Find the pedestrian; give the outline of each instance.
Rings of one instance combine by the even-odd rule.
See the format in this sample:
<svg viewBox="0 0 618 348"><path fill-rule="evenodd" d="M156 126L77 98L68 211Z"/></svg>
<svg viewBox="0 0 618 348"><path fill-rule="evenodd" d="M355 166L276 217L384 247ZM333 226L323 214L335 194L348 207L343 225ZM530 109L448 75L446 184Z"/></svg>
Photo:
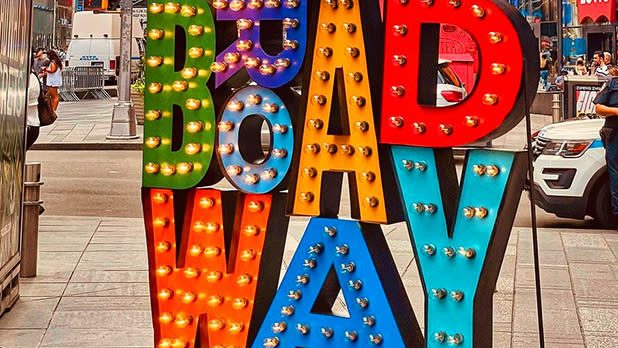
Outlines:
<svg viewBox="0 0 618 348"><path fill-rule="evenodd" d="M569 75L569 70L565 68L562 68L559 76L556 78L555 83L559 90L564 90L564 84L565 76Z"/></svg>
<svg viewBox="0 0 618 348"><path fill-rule="evenodd" d="M609 67L613 66L612 61L612 57L611 53L606 51L606 52L603 53L603 57L605 65Z"/></svg>
<svg viewBox="0 0 618 348"><path fill-rule="evenodd" d="M591 70L591 75L595 75L598 77L604 77L609 76L608 68L604 60L603 53L600 51L595 51L593 55L593 64Z"/></svg>
<svg viewBox="0 0 618 348"><path fill-rule="evenodd" d="M579 57L576 62L576 66L575 71L576 75L587 75L588 73L588 71L584 62L583 58Z"/></svg>
<svg viewBox="0 0 618 348"><path fill-rule="evenodd" d="M618 217L618 77L612 77L608 81L597 95L594 101L596 105L596 114L606 119L600 133L601 138L606 151L606 162L609 175L610 193L613 214ZM618 76L618 69L614 67L609 71L614 75Z"/></svg>
<svg viewBox="0 0 618 348"><path fill-rule="evenodd" d="M541 53L540 62L540 73L541 83L543 86L544 90L547 90L549 86L548 80L549 74L549 68L552 63L551 62L551 53L548 51L546 51Z"/></svg>
<svg viewBox="0 0 618 348"><path fill-rule="evenodd" d="M43 48L37 48L34 52L34 58L33 65L32 63L34 73L38 76L43 72L43 69L49 65L49 60L47 57Z"/></svg>
<svg viewBox="0 0 618 348"><path fill-rule="evenodd" d="M32 71L30 75L29 84L27 95L28 104L26 116L26 151L30 149L37 139L39 135L40 122L38 110L39 98L41 91L40 81L36 74Z"/></svg>
<svg viewBox="0 0 618 348"><path fill-rule="evenodd" d="M47 77L46 84L49 93L51 97L52 109L56 112L59 102L58 88L62 86L62 62L56 52L51 49L47 51L47 57L49 58L50 62L49 66L45 69L43 73Z"/></svg>

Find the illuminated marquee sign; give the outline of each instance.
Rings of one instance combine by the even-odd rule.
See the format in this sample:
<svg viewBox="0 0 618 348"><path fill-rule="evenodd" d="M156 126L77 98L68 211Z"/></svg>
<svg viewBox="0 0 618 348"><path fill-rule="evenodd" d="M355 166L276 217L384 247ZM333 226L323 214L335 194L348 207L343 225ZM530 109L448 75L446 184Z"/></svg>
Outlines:
<svg viewBox="0 0 618 348"><path fill-rule="evenodd" d="M509 4L484 0L472 2L455 0L449 1L409 1L389 0L386 11L385 57L381 141L391 144L437 147L459 146L482 140L490 140L503 134L516 125L524 115L524 89L522 83L525 69L531 81L538 68L538 57L526 56L525 63L523 52L531 52L535 50L536 41L527 23ZM481 55L478 78L472 93L462 103L449 107L435 109L440 23L456 25L468 32L476 42ZM532 101L537 89L530 84L528 91L528 100Z"/></svg>
<svg viewBox="0 0 618 348"><path fill-rule="evenodd" d="M270 192L279 186L285 178L290 167L294 144L293 126L288 108L277 94L270 90L258 87L247 87L232 95L226 104L218 126L218 156L226 177L231 183L241 191L253 193L265 193ZM261 144L262 136L262 125L265 120L268 124L272 141L269 151L270 155L265 155Z"/></svg>
<svg viewBox="0 0 618 348"><path fill-rule="evenodd" d="M403 348L408 347L422 347L422 336L395 265L379 225L374 225L336 219L312 218L292 260L254 344L253 348L268 347L294 348L299 347L360 347L379 346ZM341 287L350 317L334 316L331 307Z"/></svg>
<svg viewBox="0 0 618 348"><path fill-rule="evenodd" d="M253 321L259 322L276 288L288 221L284 217L284 199L275 195L246 195L209 189L199 189L189 193L187 216L174 216L174 193L170 190L159 189L145 190L144 192L145 218L148 234L151 288L153 295L153 311L156 341L159 348L172 347L200 347L196 342L202 342L201 347L210 347L229 346L245 347L252 331L258 330L250 325ZM181 238L177 238L177 222L183 222Z"/></svg>
<svg viewBox="0 0 618 348"><path fill-rule="evenodd" d="M215 141L215 107L209 89L205 86L211 74L210 65L214 60L215 46L214 20L206 1L188 0L184 4L169 2L151 2L149 6L146 72L143 185L147 187L182 189L187 189L198 185L206 175L212 158ZM173 133L174 128L182 128L181 132ZM175 124L174 120L182 120L182 124Z"/></svg>
<svg viewBox="0 0 618 348"><path fill-rule="evenodd" d="M375 117L377 110L373 104L371 71L378 68L369 64L374 63L376 38L372 37L371 30L379 27L379 7L376 1L334 1L321 1L312 67L305 77L308 85L306 109L302 125L302 143L299 148L299 161L296 181L290 188L291 213L299 215L322 216L334 216L338 215L342 173L348 171L352 196L352 217L368 222L383 223L395 221L399 218L399 204L390 185L383 185L384 175L391 173L387 154L382 152L378 144Z"/></svg>
<svg viewBox="0 0 618 348"><path fill-rule="evenodd" d="M216 87L220 86L242 69L246 69L250 77L261 86L272 88L280 87L291 81L301 69L306 50L307 34L307 14L308 0L252 0L246 1L230 0L213 0L213 7L217 8L217 21L235 21L238 33L238 39L219 54L211 69L216 73ZM261 21L281 21L283 30L283 40L281 44L281 53L275 56L271 56L263 49L261 40L270 36L262 34Z"/></svg>
<svg viewBox="0 0 618 348"><path fill-rule="evenodd" d="M491 347L492 339L492 312L493 294L527 171L517 168L526 168L524 152L472 151L468 154L464 167L463 182L460 190L451 151L426 148L394 146L392 150L397 167L397 176L402 195L415 252L426 294L426 327L427 347L438 347L445 343L462 347ZM426 171L410 170L405 164L420 160L426 164ZM416 187L412 190L404 188Z"/></svg>
<svg viewBox="0 0 618 348"><path fill-rule="evenodd" d="M525 100L531 103L538 83L538 56L533 45L535 41L527 23L508 5L489 1L407 2L387 0L385 63L383 99L382 140L393 145L391 149L399 187L426 297L425 335L428 347L440 347L445 344L467 348L492 346L492 297L526 175L526 165L523 152L474 150L467 153L461 188L458 183L452 151L448 147L465 145L476 140L490 140L511 129L524 116ZM474 89L465 101L452 107L436 108L436 84L440 22L457 25L469 32L479 45L480 59L480 73ZM412 64L411 57L421 57L419 64Z"/></svg>
<svg viewBox="0 0 618 348"><path fill-rule="evenodd" d="M230 0L166 2L151 0L149 6L143 189L143 201L148 247L155 344L156 348L395 347L492 347L492 297L525 177L524 153L478 149L467 153L460 187L450 147L501 136L519 122L537 87L539 59L530 27L513 8L499 1L309 0ZM469 33L480 51L478 82L466 100L452 107L435 108L440 24L455 25ZM379 225L406 219L426 296L425 334L424 338ZM277 291L288 224L287 214L312 217ZM349 173L352 218L360 221L338 220L343 173ZM338 316L332 309L340 289L347 304L348 316ZM227 192L208 187L224 177L236 190ZM270 50L278 39L281 45L277 53Z"/></svg>

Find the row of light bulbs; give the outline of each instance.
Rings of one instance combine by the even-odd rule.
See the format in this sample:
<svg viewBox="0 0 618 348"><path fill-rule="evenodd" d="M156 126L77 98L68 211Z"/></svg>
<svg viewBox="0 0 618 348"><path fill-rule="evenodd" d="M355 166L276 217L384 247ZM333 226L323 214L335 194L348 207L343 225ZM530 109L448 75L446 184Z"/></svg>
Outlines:
<svg viewBox="0 0 618 348"><path fill-rule="evenodd" d="M461 247L456 251L453 247L448 246L442 249L443 254L448 258L452 258L458 254L470 260L476 258L476 253L475 249L471 248L467 248ZM430 256L434 256L437 250L435 245L431 244L427 244L423 246L423 251L426 255Z"/></svg>
<svg viewBox="0 0 618 348"><path fill-rule="evenodd" d="M281 8L282 5L287 8L292 9L297 8L300 4L300 0L233 0L213 0L213 7L218 10L224 10L228 8L234 11L239 11L245 8L253 9L270 8Z"/></svg>

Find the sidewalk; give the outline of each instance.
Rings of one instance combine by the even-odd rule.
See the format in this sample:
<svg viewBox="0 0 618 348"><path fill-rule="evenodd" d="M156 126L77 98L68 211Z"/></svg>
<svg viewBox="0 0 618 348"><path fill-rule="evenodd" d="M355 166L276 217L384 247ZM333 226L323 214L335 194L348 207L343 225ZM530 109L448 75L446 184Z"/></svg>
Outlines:
<svg viewBox="0 0 618 348"><path fill-rule="evenodd" d="M40 136L32 149L36 150L140 150L142 145L143 126L137 126L137 134L141 138L130 140L114 141L105 139L110 130L113 107L117 100L116 98L108 100L84 100L77 102L61 102L57 111L58 117L55 123L49 126L40 128Z"/></svg>
<svg viewBox="0 0 618 348"><path fill-rule="evenodd" d="M36 278L22 280L21 299L13 310L0 319L0 345L7 348L68 347L104 347L109 348L152 347L152 328L148 293L147 260L142 219L71 217L53 217L43 216L41 220L39 274ZM618 298L618 234L608 231L543 229L540 234L543 293L547 348L605 348L618 346ZM494 348L534 348L537 335L530 230L525 228L515 228L512 235L494 298ZM423 323L423 295L407 232L403 223L383 228L419 321ZM308 220L304 218L292 218L284 260L289 261Z"/></svg>

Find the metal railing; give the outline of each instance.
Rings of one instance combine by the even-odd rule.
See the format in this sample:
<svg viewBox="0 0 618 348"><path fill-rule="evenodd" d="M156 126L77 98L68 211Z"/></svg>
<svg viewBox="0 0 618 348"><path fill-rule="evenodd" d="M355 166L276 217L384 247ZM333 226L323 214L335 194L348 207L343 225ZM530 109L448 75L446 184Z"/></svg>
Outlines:
<svg viewBox="0 0 618 348"><path fill-rule="evenodd" d="M96 99L110 99L111 97L105 89L105 78L102 67L75 67L71 68L65 68L62 72L63 85L59 90L59 96L64 101L79 101L80 99L77 93L85 93L80 97L83 99L90 95Z"/></svg>

